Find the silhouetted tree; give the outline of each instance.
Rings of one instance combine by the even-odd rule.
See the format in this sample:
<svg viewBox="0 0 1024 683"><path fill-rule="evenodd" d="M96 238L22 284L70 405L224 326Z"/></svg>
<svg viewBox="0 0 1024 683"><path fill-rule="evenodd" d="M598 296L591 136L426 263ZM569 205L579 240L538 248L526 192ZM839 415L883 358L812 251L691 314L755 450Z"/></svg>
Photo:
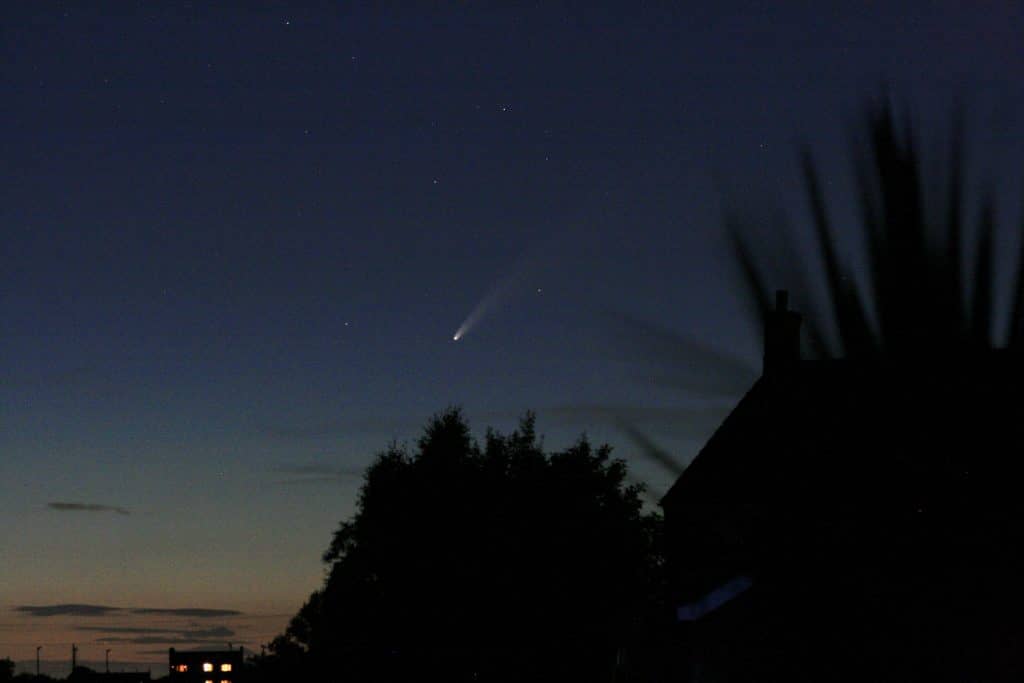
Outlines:
<svg viewBox="0 0 1024 683"><path fill-rule="evenodd" d="M0 659L0 681L4 681L13 680L15 664L9 657L6 658Z"/></svg>
<svg viewBox="0 0 1024 683"><path fill-rule="evenodd" d="M431 420L413 452L393 443L367 471L354 517L341 524L323 558L330 569L323 588L313 593L282 635L271 644L273 655L312 675L341 680L585 680L610 679L620 650L643 639L651 624L660 562L655 546L659 518L642 512L639 487L626 485L626 465L610 456L609 446L593 447L584 437L564 452L545 454L529 414L511 435L488 431L482 447L474 440L459 410L449 410Z"/></svg>

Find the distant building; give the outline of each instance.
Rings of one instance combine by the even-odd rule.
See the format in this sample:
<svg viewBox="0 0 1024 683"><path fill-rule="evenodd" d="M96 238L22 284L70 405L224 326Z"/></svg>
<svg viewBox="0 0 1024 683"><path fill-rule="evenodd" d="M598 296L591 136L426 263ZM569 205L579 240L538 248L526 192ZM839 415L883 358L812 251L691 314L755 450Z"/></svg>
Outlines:
<svg viewBox="0 0 1024 683"><path fill-rule="evenodd" d="M244 661L243 648L234 649L194 651L179 651L174 648L169 648L169 680L184 683L236 683L242 680L243 663Z"/></svg>

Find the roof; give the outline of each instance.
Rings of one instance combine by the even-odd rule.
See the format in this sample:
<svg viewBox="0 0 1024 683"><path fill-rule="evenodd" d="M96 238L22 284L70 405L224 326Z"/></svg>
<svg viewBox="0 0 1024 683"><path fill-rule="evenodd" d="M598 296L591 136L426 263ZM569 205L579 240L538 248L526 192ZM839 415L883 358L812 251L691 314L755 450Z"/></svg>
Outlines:
<svg viewBox="0 0 1024 683"><path fill-rule="evenodd" d="M805 361L778 375L759 378L660 501L666 512L674 507L712 502L761 501L804 486L848 486L881 473L908 475L907 469L927 468L945 458L983 466L978 453L966 456L984 441L989 449L1005 454L1011 443L1020 443L1022 421L1020 377L1021 363L1017 354L995 352L960 358L955 364L930 359L906 364L880 360Z"/></svg>

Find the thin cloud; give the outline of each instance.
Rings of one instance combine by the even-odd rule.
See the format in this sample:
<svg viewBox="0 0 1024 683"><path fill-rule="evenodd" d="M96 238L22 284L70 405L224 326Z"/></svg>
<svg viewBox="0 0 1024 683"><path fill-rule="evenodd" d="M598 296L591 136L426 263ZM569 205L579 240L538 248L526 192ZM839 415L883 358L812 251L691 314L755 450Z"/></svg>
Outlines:
<svg viewBox="0 0 1024 683"><path fill-rule="evenodd" d="M274 472L287 475L290 477L279 482L286 485L331 482L340 482L358 478L364 471L363 467L342 466L323 463L311 463L307 464L283 465L273 468Z"/></svg>
<svg viewBox="0 0 1024 683"><path fill-rule="evenodd" d="M747 391L760 374L757 365L748 359L683 333L621 313L612 312L605 315L608 328L620 353L626 352L630 360L647 369L640 374L643 378L659 386L681 390L693 398L737 398Z"/></svg>
<svg viewBox="0 0 1024 683"><path fill-rule="evenodd" d="M682 405L668 408L625 403L592 403L562 404L540 409L538 413L542 417L549 417L562 424L573 426L593 427L599 425L614 425L620 428L624 425L637 425L689 439L703 439L729 412L733 405L719 402Z"/></svg>
<svg viewBox="0 0 1024 683"><path fill-rule="evenodd" d="M37 606L31 605L15 606L14 611L36 617L73 616L93 617L102 616L119 612L122 608L107 606L83 604L57 604L53 605Z"/></svg>
<svg viewBox="0 0 1024 683"><path fill-rule="evenodd" d="M196 608L132 608L130 613L141 615L154 615L177 616L203 618L207 618L231 616L237 616L242 614L242 612L233 610Z"/></svg>
<svg viewBox="0 0 1024 683"><path fill-rule="evenodd" d="M224 650L226 643L223 641L216 640L212 641L205 641L188 643L193 648L181 650L187 652L193 650ZM167 648L163 649L143 650L137 650L137 655L156 656L167 657ZM251 644L246 641L233 641L233 646L244 646L247 650L252 650Z"/></svg>
<svg viewBox="0 0 1024 683"><path fill-rule="evenodd" d="M102 504L75 502L51 502L46 505L52 510L74 512L111 512L123 515L129 515L130 511L124 507Z"/></svg>
<svg viewBox="0 0 1024 683"><path fill-rule="evenodd" d="M109 634L117 634L130 635L138 637L153 636L173 637L177 639L185 639L194 640L198 639L227 638L235 635L235 631L225 626L218 626L204 629L139 627L127 626L80 626L75 629L79 631L98 632ZM104 641L110 641L114 636L110 636L100 639Z"/></svg>
<svg viewBox="0 0 1024 683"><path fill-rule="evenodd" d="M310 439L330 437L361 435L392 435L405 432L420 422L416 419L385 416L367 416L361 417L315 419L297 419L286 422L278 420L264 420L257 418L255 427L263 434L280 439Z"/></svg>
<svg viewBox="0 0 1024 683"><path fill-rule="evenodd" d="M301 475L323 475L343 473L350 474L358 472L357 468L345 468L333 465L320 463L312 463L308 464L282 465L275 467L274 471L282 473Z"/></svg>
<svg viewBox="0 0 1024 683"><path fill-rule="evenodd" d="M224 646L224 641L220 639L213 639L166 636L140 636L138 637L111 637L99 638L94 642L101 643L124 643L138 645L163 645Z"/></svg>
<svg viewBox="0 0 1024 683"><path fill-rule="evenodd" d="M35 617L73 616L96 617L129 613L139 615L171 616L201 618L210 618L234 616L239 616L244 613L236 610L201 608L157 608L135 607L119 607L83 604L57 604L55 605L30 605L16 606L13 611Z"/></svg>

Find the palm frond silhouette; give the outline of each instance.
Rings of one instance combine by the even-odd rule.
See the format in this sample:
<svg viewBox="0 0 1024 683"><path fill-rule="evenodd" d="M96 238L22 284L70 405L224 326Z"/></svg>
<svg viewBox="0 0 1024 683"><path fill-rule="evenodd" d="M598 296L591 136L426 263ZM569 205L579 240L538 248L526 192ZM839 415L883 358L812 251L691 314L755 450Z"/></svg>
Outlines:
<svg viewBox="0 0 1024 683"><path fill-rule="evenodd" d="M822 177L808 149L802 150L800 161L810 213L814 253L824 282L823 296L817 297L808 284L810 274L799 264L790 263L783 279L806 312L806 331L810 355L823 358L858 357L881 355L900 358L1005 347L1018 348L1024 343L1024 252L1018 255L1014 269L1009 331L1001 336L993 331L996 298L993 247L996 219L994 192L984 187L973 207L968 207L963 116L957 111L948 136L945 171L923 161L911 123L898 123L892 105L884 99L867 105L862 139L854 138L852 152L858 231L865 250L860 288L854 260L842 255L833 216L829 213ZM770 309L775 286L771 267L745 221L727 213L726 224L749 300L762 316ZM771 236L779 240L793 239L784 225Z"/></svg>
<svg viewBox="0 0 1024 683"><path fill-rule="evenodd" d="M892 103L885 97L867 103L860 130L852 137L850 148L853 176L854 234L842 234L823 188L829 185L806 146L799 156L810 220L811 259L801 263L795 246L803 235L772 212L757 217L758 222L768 218L769 235L748 217L726 207L724 222L747 302L760 334L774 303L776 289L786 287L804 315L805 358L885 358L900 362L943 355L947 360L1001 347L1016 350L1024 346L1024 235L1012 266L1010 297L997 297L994 251L996 213L994 189L982 186L973 205L969 203L963 109L955 107L940 163L926 162L919 151L919 142L909 118L899 122ZM647 459L680 472L685 468L632 424L625 433ZM722 372L722 364L715 359L702 364L708 373ZM699 384L687 383L692 395L705 394L706 377ZM861 259L850 256L849 245L860 243L864 249ZM1008 329L997 334L993 322L1008 318ZM995 302L1006 299L1009 310L998 311ZM780 264L779 251L791 255Z"/></svg>

